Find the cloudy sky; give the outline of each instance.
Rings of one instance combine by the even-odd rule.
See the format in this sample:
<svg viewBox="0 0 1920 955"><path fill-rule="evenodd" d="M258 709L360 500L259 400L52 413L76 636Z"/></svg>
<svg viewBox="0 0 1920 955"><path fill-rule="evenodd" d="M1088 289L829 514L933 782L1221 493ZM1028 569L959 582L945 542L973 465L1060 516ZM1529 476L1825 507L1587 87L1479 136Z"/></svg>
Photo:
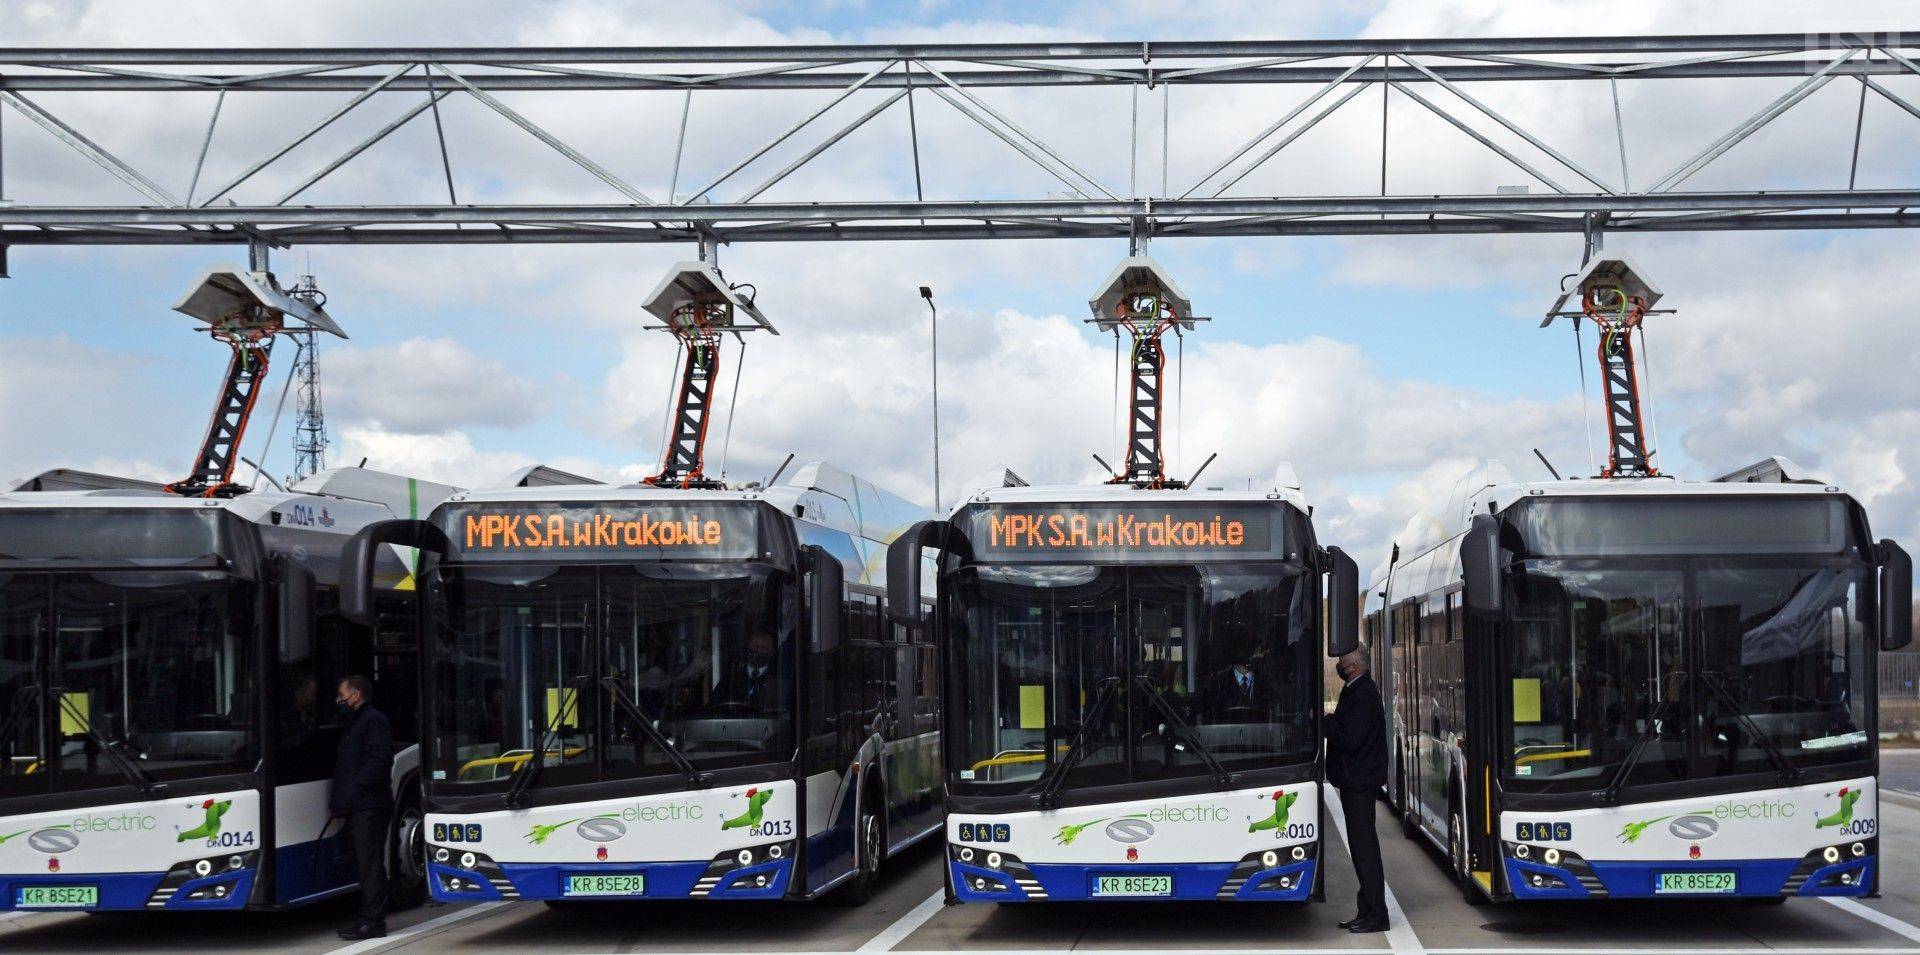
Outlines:
<svg viewBox="0 0 1920 955"><path fill-rule="evenodd" d="M1536 327L1562 276L1580 264L1578 236L1168 240L1152 247L1211 321L1185 343L1171 449L1177 475L1219 451L1204 484L1260 486L1284 460L1303 478L1323 539L1349 547L1370 568L1415 511L1432 506L1476 460L1501 459L1519 477L1543 476L1534 447L1570 473L1590 471L1579 371L1570 334ZM721 252L729 279L752 282L782 334L749 343L730 440L715 433L708 469L761 478L787 454L833 461L919 500L933 502L925 283L939 294L945 496L1012 468L1034 482L1094 478L1092 454L1119 455L1110 341L1084 327L1085 299L1126 250L1119 243L1052 240L990 243L739 245ZM663 335L642 331L638 300L689 247L581 246L279 250L273 267L283 280L311 269L353 340L322 346L331 458L472 486L536 460L608 479L638 477L657 466L673 351ZM9 45L652 44L1758 32L1915 28L1899 5L1748 2L1275 3L1029 2L394 3L348 0L321 5L82 3L6 0ZM1670 473L1704 479L1777 452L1858 495L1884 536L1920 537L1920 338L1905 323L1920 273L1920 236L1868 232L1618 237L1680 311L1654 320L1647 358L1660 464ZM240 249L14 249L0 292L0 481L64 465L173 480L188 466L225 356L169 307L203 267L243 263ZM1687 188L1845 188L1860 87L1837 81L1687 183ZM1641 187L1794 84L1793 80L1622 82L1630 180ZM443 105L460 200L618 201L616 195L477 103L455 96ZM980 94L1107 184L1156 194L1162 175L1157 118L1129 163L1127 91L998 91ZM584 94L507 100L654 196L668 192L678 94ZM188 96L46 94L36 99L171 189L185 192L211 101ZM1233 189L1235 195L1378 192L1380 103L1371 90ZM917 101L928 198L1057 196L1063 187L935 100ZM1389 103L1388 192L1432 194L1527 182L1524 175L1397 94ZM1165 175L1176 193L1307 94L1301 88L1266 86L1177 91ZM905 115L895 108L762 197L771 200L897 198L913 194ZM684 196L830 93L696 95L680 184ZM1605 84L1569 83L1474 91L1613 180L1621 167ZM446 191L430 124L414 122L302 197L303 203L440 201ZM5 197L21 203L137 202L138 196L12 112L5 114ZM200 186L221 183L346 97L319 93L229 96ZM1912 186L1920 123L1878 97L1867 98L1856 179L1861 187ZM404 107L363 109L236 191L240 202L267 202ZM291 467L290 420L264 443L288 348L244 450L278 475ZM803 136L715 194L757 183L811 142ZM1886 82L1920 100L1920 76ZM843 103L843 122L879 99ZM1158 117L1158 91L1143 97L1142 114Z"/></svg>

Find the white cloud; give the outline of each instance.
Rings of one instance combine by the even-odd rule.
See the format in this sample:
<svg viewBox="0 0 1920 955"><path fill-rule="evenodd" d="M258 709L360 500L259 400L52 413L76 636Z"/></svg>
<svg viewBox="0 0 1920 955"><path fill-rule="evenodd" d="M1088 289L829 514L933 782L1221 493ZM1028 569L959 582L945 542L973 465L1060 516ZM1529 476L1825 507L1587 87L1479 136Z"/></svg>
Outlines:
<svg viewBox="0 0 1920 955"><path fill-rule="evenodd" d="M505 361L478 356L466 344L449 339L412 338L391 346L322 346L321 365L329 411L401 431L423 432L479 425L514 429L535 422L543 409L567 402L567 383L539 382L511 370Z"/></svg>
<svg viewBox="0 0 1920 955"><path fill-rule="evenodd" d="M920 499L932 498L923 282L940 292L946 495L1007 465L1034 482L1089 478L1092 452L1115 458L1110 343L1089 337L1070 304L1111 268L1117 242L735 246L721 255L730 277L760 284L761 301L785 334L752 342L726 463L736 478L764 476L788 451L832 459ZM561 467L630 481L656 465L673 348L664 335L640 332L635 298L688 249L648 247L325 249L318 268L350 330L409 328L413 341L325 347L323 362L335 457L473 486L535 460L516 448L557 432L586 444ZM1845 237L1613 235L1654 271L1681 314L1655 320L1650 363L1665 461L1699 477L1781 450L1860 494L1883 534L1920 534L1918 337L1907 333L1901 290L1920 282L1911 239L1889 231ZM1363 19L1368 36L1584 34L1599 10L1612 33L1695 33L1875 27L1909 12L1890 2L1858 5L1844 24L1809 17L1803 3L1356 3L1279 25L1264 4L1081 3L1042 23L994 22L956 5L930 25L876 4L873 27L841 33L769 26L774 6L586 3L397 5L355 0L327 8L99 4L16 4L10 34L19 45L746 43L1275 35L1280 29L1325 34L1337 18ZM1310 490L1324 540L1348 546L1369 567L1415 511L1435 505L1473 460L1494 456L1529 474L1534 445L1564 464L1584 456L1575 377L1529 401L1498 382L1459 381L1436 356L1431 374L1395 375L1351 342L1282 333L1257 346L1202 332L1190 344L1175 473L1222 450L1204 483L1235 485L1291 459ZM186 456L203 420L203 378L129 349L7 337L0 353L0 474L87 461L138 470ZM1292 283L1422 290L1488 302L1489 320L1461 328L1454 349L1525 333L1571 262L1571 238L1508 237L1345 240L1324 271L1301 268L1296 245L1187 241L1182 281L1201 302L1283 297ZM604 187L478 103L454 96L443 111L462 199L611 199ZM525 95L507 100L657 197L666 191L679 96L581 94L558 104ZM1643 186L1793 83L1717 81L1706 96L1668 80L1621 83L1634 184ZM1838 82L1688 183L1687 189L1749 182L1757 175L1838 188L1857 90ZM121 155L183 192L209 103L190 97L124 96L95 105L50 93L40 99ZM979 92L1116 190L1128 182L1125 91ZM1377 90L1292 146L1235 191L1248 195L1378 190ZM1043 195L1063 188L943 104L918 98L928 196ZM1306 95L1304 88L1272 86L1176 90L1172 158L1174 191ZM1525 181L1525 175L1395 93L1389 187L1399 193ZM1605 84L1475 88L1474 93L1610 181L1619 169ZM684 195L832 93L697 95L680 185ZM892 114L840 144L768 198L910 196L903 118ZM444 190L431 130L420 120L345 167L308 201L438 199ZM322 93L284 98L229 96L201 193L348 97ZM30 201L100 202L126 198L120 184L26 123L8 135L8 195ZM380 98L239 190L244 200L269 200L401 108ZM1870 97L1860 182L1908 181L1920 126ZM575 378L556 382L520 370L521 351L569 347ZM1158 182L1157 91L1143 94L1142 188ZM807 147L803 135L719 191L731 197ZM1482 118L1473 122L1572 188L1580 180ZM183 375L191 401L157 401ZM1911 96L1920 78L1894 77L1887 83ZM716 429L709 457L717 469L726 438ZM151 262L150 252L126 251L109 261Z"/></svg>

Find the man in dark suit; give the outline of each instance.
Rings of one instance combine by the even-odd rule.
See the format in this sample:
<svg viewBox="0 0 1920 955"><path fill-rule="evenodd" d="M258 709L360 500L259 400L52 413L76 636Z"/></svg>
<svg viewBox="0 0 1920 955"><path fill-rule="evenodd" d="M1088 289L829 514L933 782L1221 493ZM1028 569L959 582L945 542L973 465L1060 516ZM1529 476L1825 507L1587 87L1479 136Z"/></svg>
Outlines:
<svg viewBox="0 0 1920 955"><path fill-rule="evenodd" d="M1214 722L1255 722L1268 720L1272 702L1272 687L1258 654L1242 650L1230 666L1216 672L1209 677L1203 697L1208 718Z"/></svg>
<svg viewBox="0 0 1920 955"><path fill-rule="evenodd" d="M714 688L712 698L714 702L742 704L763 710L770 710L779 706L777 688L770 685L769 676L774 649L774 637L769 631L759 630L750 635L743 653Z"/></svg>
<svg viewBox="0 0 1920 955"><path fill-rule="evenodd" d="M365 676L347 676L337 687L336 703L345 719L336 756L330 796L330 812L345 819L345 832L351 844L361 891L359 923L338 933L344 940L362 940L386 936L385 914L388 903L387 856L389 822L393 807L391 778L394 756L391 725L387 717L371 705L371 683Z"/></svg>
<svg viewBox="0 0 1920 955"><path fill-rule="evenodd" d="M1384 873L1375 821L1375 796L1386 780L1387 758L1383 704L1379 690L1371 676L1364 647L1339 658L1335 669L1344 682L1334 714L1325 721L1327 744L1327 780L1339 791L1349 848L1359 885L1357 915L1339 925L1354 933L1386 932L1390 926L1385 901Z"/></svg>

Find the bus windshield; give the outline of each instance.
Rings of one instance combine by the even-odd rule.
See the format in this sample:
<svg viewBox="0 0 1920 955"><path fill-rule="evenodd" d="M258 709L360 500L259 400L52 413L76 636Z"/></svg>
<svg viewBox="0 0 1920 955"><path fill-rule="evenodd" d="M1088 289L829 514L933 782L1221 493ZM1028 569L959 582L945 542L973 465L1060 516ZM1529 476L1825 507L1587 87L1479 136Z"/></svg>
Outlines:
<svg viewBox="0 0 1920 955"><path fill-rule="evenodd" d="M256 760L257 735L251 690L254 680L253 584L212 572L0 573L0 759L0 800L250 772Z"/></svg>
<svg viewBox="0 0 1920 955"><path fill-rule="evenodd" d="M1013 793L1033 788L1065 762L1070 767L1062 785L1074 788L1207 775L1208 757L1234 772L1309 762L1315 757L1318 704L1314 690L1318 661L1308 600L1311 578L1295 565L1279 563L1101 566L1074 565L970 566L956 572L950 631L961 693L951 783L981 793Z"/></svg>
<svg viewBox="0 0 1920 955"><path fill-rule="evenodd" d="M446 794L498 792L541 751L541 787L678 774L687 761L703 770L782 761L792 753L795 598L787 573L761 565L741 563L642 563L590 566L539 563L446 568L430 582L445 594L430 667L438 729L431 758L432 787Z"/></svg>
<svg viewBox="0 0 1920 955"><path fill-rule="evenodd" d="M1873 581L1866 565L1838 558L1539 560L1525 562L1509 579L1513 626L1502 649L1511 690L1501 695L1509 758L1504 773L1517 788L1548 792L1604 789L1633 753L1628 785L1710 778L1860 760L1872 756L1868 709L1872 702Z"/></svg>

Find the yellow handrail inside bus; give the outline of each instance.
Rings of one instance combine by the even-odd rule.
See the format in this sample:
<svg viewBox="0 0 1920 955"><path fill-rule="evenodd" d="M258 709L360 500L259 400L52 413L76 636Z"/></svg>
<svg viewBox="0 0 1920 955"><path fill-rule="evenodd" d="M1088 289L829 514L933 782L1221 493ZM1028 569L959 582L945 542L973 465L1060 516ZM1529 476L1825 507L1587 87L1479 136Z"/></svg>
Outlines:
<svg viewBox="0 0 1920 955"><path fill-rule="evenodd" d="M502 765L511 763L516 770L534 755L530 752L495 757L475 759L461 765L456 775L457 779L464 778L470 770ZM559 751L548 750L546 755L551 756L559 755L564 759L569 759L585 751L585 747L571 747Z"/></svg>
<svg viewBox="0 0 1920 955"><path fill-rule="evenodd" d="M1583 758L1591 756L1591 749L1576 749L1532 754L1516 758L1515 765L1523 765L1536 762Z"/></svg>
<svg viewBox="0 0 1920 955"><path fill-rule="evenodd" d="M1046 753L1042 752L1021 752L1015 754L998 756L977 762L971 767L975 771L990 767L1044 761ZM1061 744L1056 747L1056 752L1068 751L1071 747L1065 744Z"/></svg>

